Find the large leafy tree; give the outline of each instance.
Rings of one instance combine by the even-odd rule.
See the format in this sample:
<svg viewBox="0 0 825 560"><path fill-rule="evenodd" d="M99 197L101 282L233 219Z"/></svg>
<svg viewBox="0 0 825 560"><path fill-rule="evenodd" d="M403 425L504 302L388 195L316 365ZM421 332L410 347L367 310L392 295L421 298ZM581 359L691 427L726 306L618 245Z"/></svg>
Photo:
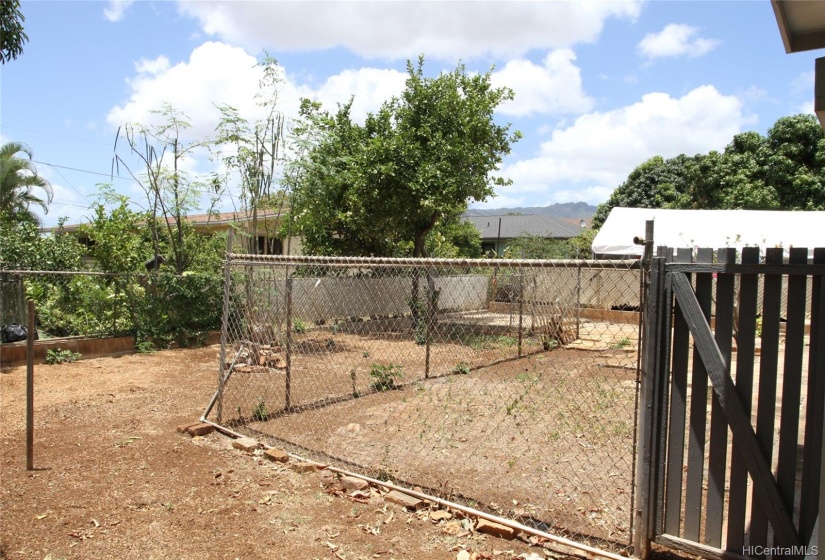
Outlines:
<svg viewBox="0 0 825 560"><path fill-rule="evenodd" d="M23 45L29 40L23 29L23 24L25 18L20 10L20 4L19 0L0 0L0 61L4 64L9 61L18 57L23 52Z"/></svg>
<svg viewBox="0 0 825 560"><path fill-rule="evenodd" d="M676 201L680 193L684 188L686 158L682 159L665 160L660 156L655 156L642 164L632 171L626 181L613 192L607 202L599 206L593 220L593 226L598 229L606 219L611 209L615 206L641 208L659 208L666 207Z"/></svg>
<svg viewBox="0 0 825 560"><path fill-rule="evenodd" d="M594 218L594 227L600 227L613 207L618 206L648 208L825 210L825 134L813 115L796 115L779 119L764 136L752 131L736 135L723 152L711 152L690 157L682 155L667 160L657 156L640 165L629 176L598 209Z"/></svg>
<svg viewBox="0 0 825 560"><path fill-rule="evenodd" d="M490 73L472 75L460 64L454 71L432 78L424 76L422 56L416 65L408 61L406 87L402 95L384 103L378 112L368 115L363 125L352 122L351 102L340 107L335 115L322 111L319 105L306 101L302 105L303 124L296 128L298 149L303 151L286 177L293 190L293 215L308 251L320 254L388 256L408 254L418 257L428 256L427 237L442 221L459 215L471 201L484 201L493 194L495 185L507 185L508 181L496 176L495 171L520 134L494 121L494 111L499 104L514 97L510 89L492 87Z"/></svg>
<svg viewBox="0 0 825 560"><path fill-rule="evenodd" d="M32 162L32 150L24 144L17 142L10 142L0 146L0 221L12 222L27 221L39 224L39 219L31 209L31 205L40 206L46 213L53 196L53 191L50 184L43 178L37 174L36 168ZM23 153L26 157L18 157Z"/></svg>

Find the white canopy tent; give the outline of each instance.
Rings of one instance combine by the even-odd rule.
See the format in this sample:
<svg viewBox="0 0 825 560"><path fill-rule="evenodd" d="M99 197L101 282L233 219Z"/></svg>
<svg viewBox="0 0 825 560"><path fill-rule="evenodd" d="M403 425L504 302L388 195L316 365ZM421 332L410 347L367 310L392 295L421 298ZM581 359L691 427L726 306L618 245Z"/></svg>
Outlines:
<svg viewBox="0 0 825 560"><path fill-rule="evenodd" d="M611 212L592 243L592 250L597 257L642 256L644 247L634 244L634 237L644 238L646 221L654 220L654 247L663 246L674 248L712 248L758 246L763 250L768 247L782 247L787 251L791 247L805 247L811 250L816 247L825 247L825 211L720 210L692 210L627 208L615 207Z"/></svg>

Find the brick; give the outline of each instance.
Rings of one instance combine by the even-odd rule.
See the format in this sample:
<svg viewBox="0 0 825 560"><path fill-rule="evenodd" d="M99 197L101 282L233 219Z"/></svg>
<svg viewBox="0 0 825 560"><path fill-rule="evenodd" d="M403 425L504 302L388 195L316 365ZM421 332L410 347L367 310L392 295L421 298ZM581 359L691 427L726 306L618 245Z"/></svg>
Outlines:
<svg viewBox="0 0 825 560"><path fill-rule="evenodd" d="M196 425L201 423L198 421L191 421L186 423L178 425L176 429L177 432L182 434L188 432L189 428Z"/></svg>
<svg viewBox="0 0 825 560"><path fill-rule="evenodd" d="M260 448L261 446L260 442L252 438L245 437L239 438L232 441L232 447L246 452L253 451Z"/></svg>
<svg viewBox="0 0 825 560"><path fill-rule="evenodd" d="M206 423L198 423L191 426L186 431L192 436L203 436L212 433L214 430L214 426Z"/></svg>
<svg viewBox="0 0 825 560"><path fill-rule="evenodd" d="M402 506L406 508L417 509L425 503L421 499L414 497L396 490L393 490L384 496L385 500Z"/></svg>
<svg viewBox="0 0 825 560"><path fill-rule="evenodd" d="M445 510L437 510L429 513L430 520L437 523L443 520L450 520L453 516L449 511Z"/></svg>
<svg viewBox="0 0 825 560"><path fill-rule="evenodd" d="M513 539L517 533L515 529L481 518L479 518L475 530L479 532L506 539Z"/></svg>
<svg viewBox="0 0 825 560"><path fill-rule="evenodd" d="M290 464L290 468L298 473L302 473L313 472L319 469L317 463L308 462L298 462Z"/></svg>
<svg viewBox="0 0 825 560"><path fill-rule="evenodd" d="M284 451L276 448L272 448L264 451L264 456L268 459L272 461L278 462L285 463L289 462L290 456Z"/></svg>
<svg viewBox="0 0 825 560"><path fill-rule="evenodd" d="M350 491L364 490L368 488L369 484L367 481L360 478L349 476L344 476L339 481L343 489Z"/></svg>

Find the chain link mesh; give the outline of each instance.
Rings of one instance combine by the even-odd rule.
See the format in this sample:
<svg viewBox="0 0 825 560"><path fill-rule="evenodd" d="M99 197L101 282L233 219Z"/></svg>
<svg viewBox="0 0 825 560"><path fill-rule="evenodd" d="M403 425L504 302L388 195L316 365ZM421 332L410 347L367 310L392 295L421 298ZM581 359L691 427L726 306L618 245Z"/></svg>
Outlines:
<svg viewBox="0 0 825 560"><path fill-rule="evenodd" d="M638 340L639 272L637 263L624 261L477 261L228 256L220 380L215 407L208 412L213 421L313 460L334 465L514 519L543 530L617 549L629 544L631 526Z"/></svg>

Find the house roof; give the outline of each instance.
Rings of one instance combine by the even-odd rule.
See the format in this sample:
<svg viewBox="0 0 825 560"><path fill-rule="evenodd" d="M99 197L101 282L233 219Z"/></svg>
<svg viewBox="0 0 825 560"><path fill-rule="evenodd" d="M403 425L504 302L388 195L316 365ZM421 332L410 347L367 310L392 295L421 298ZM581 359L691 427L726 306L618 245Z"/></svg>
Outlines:
<svg viewBox="0 0 825 560"><path fill-rule="evenodd" d="M531 215L514 215L464 216L465 220L471 222L479 230L482 240L510 239L526 235L540 236L540 237L565 239L577 236L580 232L580 228L560 220L546 216L529 214Z"/></svg>
<svg viewBox="0 0 825 560"><path fill-rule="evenodd" d="M771 0L772 5L786 52L792 53L825 48L825 7L821 1L813 0Z"/></svg>
<svg viewBox="0 0 825 560"><path fill-rule="evenodd" d="M665 246L672 248L714 248L757 246L763 249L771 247L806 247L811 252L813 248L825 246L825 231L821 226L825 221L825 211L732 210L692 210L624 208L618 207L613 209L592 243L592 252L602 255L628 255L643 256L643 246L634 244L634 237L644 238L646 220L654 220L654 247Z"/></svg>
<svg viewBox="0 0 825 560"><path fill-rule="evenodd" d="M252 220L252 215L244 212L223 212L225 213L201 214L193 214L187 216L187 220L196 226L219 225L244 222ZM264 220L272 218L277 218L283 214L276 211L258 210L258 220Z"/></svg>
<svg viewBox="0 0 825 560"><path fill-rule="evenodd" d="M225 213L201 214L191 214L186 216L186 220L196 227L217 226L238 223L251 222L252 218L251 214L247 216L244 212L223 212ZM259 222L282 215L275 211L259 210L258 215ZM62 231L72 232L77 231L81 224L63 224ZM47 228L43 228L43 232L50 233L58 230L58 227L51 227ZM170 218L170 223L174 223L174 218Z"/></svg>

